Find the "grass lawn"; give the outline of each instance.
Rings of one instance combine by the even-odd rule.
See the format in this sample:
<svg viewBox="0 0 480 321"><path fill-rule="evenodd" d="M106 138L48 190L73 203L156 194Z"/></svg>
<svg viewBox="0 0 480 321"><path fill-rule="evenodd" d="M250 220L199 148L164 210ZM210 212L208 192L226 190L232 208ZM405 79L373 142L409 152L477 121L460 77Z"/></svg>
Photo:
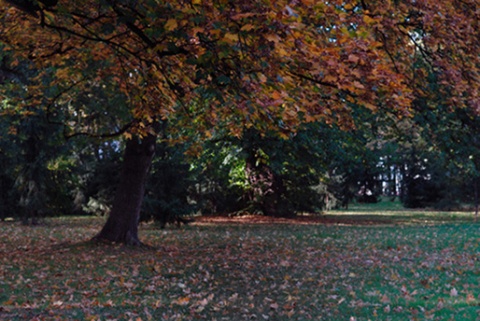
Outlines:
<svg viewBox="0 0 480 321"><path fill-rule="evenodd" d="M148 224L140 228L142 240L157 248L149 250L83 243L98 232L103 222L101 218L50 218L43 226L25 227L15 222L0 222L0 320L348 320L480 320L480 225L472 222L471 215L447 213L361 210L352 208L351 212L330 212L318 222L287 221L250 224L243 222L200 222L182 229L169 228L161 231Z"/></svg>

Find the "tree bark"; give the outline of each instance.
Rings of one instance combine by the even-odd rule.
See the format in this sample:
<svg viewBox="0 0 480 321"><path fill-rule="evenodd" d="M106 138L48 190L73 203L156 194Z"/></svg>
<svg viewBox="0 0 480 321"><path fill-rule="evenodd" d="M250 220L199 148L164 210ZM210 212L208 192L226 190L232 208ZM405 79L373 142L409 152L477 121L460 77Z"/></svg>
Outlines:
<svg viewBox="0 0 480 321"><path fill-rule="evenodd" d="M474 217L476 223L478 221L479 207L479 199L478 182L479 178L477 177L475 177L474 184L474 193L475 211L475 215Z"/></svg>
<svg viewBox="0 0 480 321"><path fill-rule="evenodd" d="M105 225L98 235L93 240L120 243L128 245L142 245L138 237L138 225L140 216L140 212L144 196L146 179L151 165L155 149L156 136L150 135L143 138L134 138L127 141L124 154L124 161L123 168L117 188L111 213Z"/></svg>
<svg viewBox="0 0 480 321"><path fill-rule="evenodd" d="M269 165L258 160L257 151L254 147L249 149L245 148L249 154L246 160L246 165L245 169L247 178L251 189L249 193L250 205L254 211L259 210L266 216L277 217L291 217L295 216L295 213L289 209L288 204L283 199L286 193L286 189L283 182L282 178L276 173L272 169Z"/></svg>

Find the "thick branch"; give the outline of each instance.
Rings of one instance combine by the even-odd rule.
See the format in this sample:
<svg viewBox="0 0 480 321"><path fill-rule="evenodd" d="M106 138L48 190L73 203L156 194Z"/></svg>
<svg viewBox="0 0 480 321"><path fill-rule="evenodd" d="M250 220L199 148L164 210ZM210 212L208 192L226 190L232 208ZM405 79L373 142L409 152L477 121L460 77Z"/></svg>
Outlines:
<svg viewBox="0 0 480 321"><path fill-rule="evenodd" d="M5 1L11 4L17 8L33 16L38 18L38 16L37 12L41 11L43 7L44 8L50 8L56 5L58 1L59 0L40 0L36 1L30 0L7 0Z"/></svg>
<svg viewBox="0 0 480 321"><path fill-rule="evenodd" d="M63 135L65 139L69 139L80 136L85 136L93 138L100 138L102 139L118 137L128 131L136 122L136 120L133 120L124 125L124 126L113 132L100 134L93 133L87 132L78 132L70 133L70 134L66 132L66 127L64 127L64 131Z"/></svg>
<svg viewBox="0 0 480 321"><path fill-rule="evenodd" d="M302 79L307 80L314 83L324 86L336 89L339 89L338 86L332 83L326 82L307 75L298 73L293 71L290 71L291 74Z"/></svg>
<svg viewBox="0 0 480 321"><path fill-rule="evenodd" d="M358 96L348 91L340 89L336 84L320 80L308 75L299 73L292 71L290 71L291 74L299 78L322 86L336 89L352 97L356 97Z"/></svg>

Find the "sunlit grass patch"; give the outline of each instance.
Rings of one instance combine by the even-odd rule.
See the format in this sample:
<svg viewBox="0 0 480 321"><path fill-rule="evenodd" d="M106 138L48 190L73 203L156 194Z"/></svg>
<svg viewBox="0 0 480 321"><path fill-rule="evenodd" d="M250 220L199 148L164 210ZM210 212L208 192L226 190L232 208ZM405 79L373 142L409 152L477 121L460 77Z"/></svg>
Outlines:
<svg viewBox="0 0 480 321"><path fill-rule="evenodd" d="M441 211L430 209L406 209L398 200L392 201L387 198L383 198L380 202L371 204L359 203L352 204L346 209L339 209L326 212L324 216L331 219L337 219L339 223L348 222L353 225L358 224L411 224L416 225L429 224L460 223L475 222L475 215L473 211Z"/></svg>

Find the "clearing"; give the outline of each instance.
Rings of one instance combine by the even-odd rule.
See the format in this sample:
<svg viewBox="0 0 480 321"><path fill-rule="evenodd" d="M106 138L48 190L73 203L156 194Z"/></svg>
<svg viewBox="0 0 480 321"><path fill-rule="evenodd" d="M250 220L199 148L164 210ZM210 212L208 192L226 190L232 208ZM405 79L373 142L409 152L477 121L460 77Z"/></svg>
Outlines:
<svg viewBox="0 0 480 321"><path fill-rule="evenodd" d="M319 217L303 217L297 220L236 218L204 218L182 229L168 228L162 231L149 224L141 225L140 237L156 249L139 249L83 243L98 232L104 219L92 217L65 217L48 219L43 226L26 227L14 222L0 222L0 319L5 320L330 320L480 320L480 232L480 225L473 222L472 215L463 213L409 212L402 211L384 212L353 210L349 212L335 212Z"/></svg>

